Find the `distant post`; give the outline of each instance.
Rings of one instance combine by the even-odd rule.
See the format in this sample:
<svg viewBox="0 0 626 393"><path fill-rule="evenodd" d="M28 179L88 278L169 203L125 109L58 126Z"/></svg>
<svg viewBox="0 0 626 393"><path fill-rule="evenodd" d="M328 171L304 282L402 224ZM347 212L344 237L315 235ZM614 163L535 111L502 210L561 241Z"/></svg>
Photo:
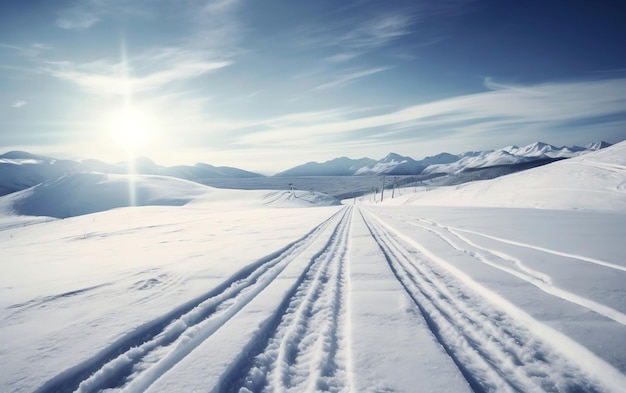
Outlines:
<svg viewBox="0 0 626 393"><path fill-rule="evenodd" d="M382 184L381 195L381 202L383 202L384 197L385 181L385 176L383 176Z"/></svg>

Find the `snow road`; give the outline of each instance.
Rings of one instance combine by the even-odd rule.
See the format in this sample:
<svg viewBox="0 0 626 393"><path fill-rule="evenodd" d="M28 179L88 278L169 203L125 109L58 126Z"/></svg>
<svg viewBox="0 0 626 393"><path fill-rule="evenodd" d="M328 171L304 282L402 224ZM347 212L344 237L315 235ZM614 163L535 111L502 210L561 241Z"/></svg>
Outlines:
<svg viewBox="0 0 626 393"><path fill-rule="evenodd" d="M546 213L514 209L458 208L451 214L449 209L346 206L316 210L317 222L308 230L286 242L284 235L265 256L258 255L237 270L205 281L204 292L190 299L175 295L195 274L160 273L162 278L146 278L133 287L133 291L149 291L167 286L167 296L178 300L178 305L157 295L124 305L130 311L144 316L135 321L115 321L98 314L79 328L102 327L113 331L111 340L87 333L68 323L64 345L91 349L91 353L76 350L72 356L81 360L68 364L46 354L42 344L61 335L58 331L32 333L19 348L2 344L3 367L16 351L31 351L32 365L24 364L12 373L0 373L0 391L77 392L121 391L125 392L210 391L220 392L463 391L489 392L552 391L619 392L626 384L626 344L617 338L626 336L625 297L626 265L619 249L584 247L591 229L569 224L576 219L623 233L624 217L580 212L548 212L562 218L548 220L561 236L576 237L579 246L564 250L559 242L531 236L529 229L546 220ZM66 299L76 299L73 308L95 309L120 286L103 276L101 282L55 296L40 296L8 306L0 314L3 328L67 308ZM478 218L496 212L502 221L517 220L516 230L495 231L497 219L484 230ZM176 235L179 224L170 223L159 228L158 242ZM37 230L38 224L22 229L22 234ZM56 370L50 377L38 370ZM237 225L245 225L245 219L237 217ZM62 221L38 225L65 225ZM271 235L271 222L263 228ZM154 312L141 314L143 308Z"/></svg>

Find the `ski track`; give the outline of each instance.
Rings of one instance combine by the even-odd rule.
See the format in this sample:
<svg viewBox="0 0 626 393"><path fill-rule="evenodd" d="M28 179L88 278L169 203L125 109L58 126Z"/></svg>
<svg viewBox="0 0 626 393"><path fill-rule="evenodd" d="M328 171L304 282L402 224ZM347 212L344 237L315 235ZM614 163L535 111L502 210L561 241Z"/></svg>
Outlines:
<svg viewBox="0 0 626 393"><path fill-rule="evenodd" d="M362 219L385 257L381 262L386 263L424 318L429 328L475 392L593 392L620 391L626 382L626 377L583 347L560 333L542 324L468 277L441 258L406 236L368 209L347 205L298 240L242 269L210 291L131 331L90 358L52 378L38 389L36 393L120 391L130 393L145 391L235 316L278 278L290 263L303 255L307 258L279 302L278 306L246 341L245 349L231 361L215 386L207 386L207 392L354 392L349 313L350 268L348 259L352 219ZM582 305L620 322L620 316L586 299L571 298L576 296L553 286L550 277L527 266L520 260L500 251L480 246L463 236L464 232L511 244L598 264L598 260L561 253L484 234L441 225L435 221L419 218L418 222L402 221L431 232L455 249L524 280L551 294ZM135 278L132 289L149 291L154 286L170 287L181 279L175 275L154 275L157 271L144 271ZM56 295L60 299L83 292ZM20 303L16 308L32 305Z"/></svg>
<svg viewBox="0 0 626 393"><path fill-rule="evenodd" d="M480 236L504 243L535 250L551 254L568 258L576 259L580 261L590 263L620 271L626 272L626 266L623 266L601 260L580 255L572 254L554 250L543 247L533 245L502 238L474 231L459 228L447 227L449 230L457 232L463 232ZM432 221L433 224L445 227L440 224L436 223Z"/></svg>
<svg viewBox="0 0 626 393"><path fill-rule="evenodd" d="M421 312L433 333L457 365L473 389L478 392L516 392L539 391L597 392L615 390L624 379L618 371L618 380L608 389L597 379L591 376L553 346L546 344L552 340L568 342L566 338L555 339L557 332L550 332L552 336L541 338L540 331L546 332L548 328L539 329L539 322L534 321L533 326L522 324L506 312L493 304L455 278L425 249L415 248L394 230L368 211L361 209L361 214L373 236L384 254L391 269ZM598 360L600 367L612 368Z"/></svg>
<svg viewBox="0 0 626 393"><path fill-rule="evenodd" d="M227 392L282 392L351 391L349 351L346 347L349 342L346 307L347 268L347 253L353 209L349 206L347 212L335 233L326 247L312 262L302 279L292 291L277 314L275 323L269 325L263 335L268 337L260 343L253 356L242 360L242 364L232 368L237 371L227 379Z"/></svg>
<svg viewBox="0 0 626 393"><path fill-rule="evenodd" d="M288 264L306 250L323 233L326 228L336 222L343 223L347 209L342 209L316 227L303 237L280 250L242 269L211 291L130 332L102 350L96 355L52 378L35 392L45 393L75 391L80 392L95 392L107 389L134 392L144 391L162 375L179 362L231 318L274 280Z"/></svg>
<svg viewBox="0 0 626 393"><path fill-rule="evenodd" d="M544 292L561 299L581 306L621 324L626 326L626 314L612 308L553 285L550 277L523 264L521 260L503 252L478 245L458 232L464 232L478 234L475 232L447 227L434 221L417 218L417 220L429 224L427 226L404 220L405 223L422 228L436 235L455 249L472 256L482 263L486 264L514 276L531 284ZM588 261L583 257L554 252L551 254L570 257L574 257L579 260ZM537 249L537 247L525 245L529 248ZM507 266L510 262L515 268ZM467 246L464 246L456 242L461 242ZM517 242L507 241L509 244ZM597 264L598 260L592 260Z"/></svg>

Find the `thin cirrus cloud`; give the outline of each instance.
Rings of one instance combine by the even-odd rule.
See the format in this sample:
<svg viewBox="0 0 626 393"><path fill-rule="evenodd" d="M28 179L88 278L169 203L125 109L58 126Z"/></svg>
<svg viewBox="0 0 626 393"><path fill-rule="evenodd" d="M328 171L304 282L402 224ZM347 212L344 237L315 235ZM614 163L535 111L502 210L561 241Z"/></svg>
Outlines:
<svg viewBox="0 0 626 393"><path fill-rule="evenodd" d="M97 23L100 19L98 16L91 12L78 8L74 8L66 11L61 14L54 23L60 28L68 30L80 30L87 29Z"/></svg>
<svg viewBox="0 0 626 393"><path fill-rule="evenodd" d="M314 90L323 90L333 88L346 86L350 84L358 79L372 75L381 72L385 71L390 69L392 67L379 67L377 68L372 68L340 75L333 81L322 84L315 87Z"/></svg>
<svg viewBox="0 0 626 393"><path fill-rule="evenodd" d="M409 14L395 13L384 15L363 22L351 30L339 37L338 43L342 46L357 49L377 48L386 45L392 41L411 32L410 27L414 22L414 18Z"/></svg>
<svg viewBox="0 0 626 393"><path fill-rule="evenodd" d="M27 102L23 100L19 100L15 102L10 106L13 108L20 108L26 105L27 103Z"/></svg>
<svg viewBox="0 0 626 393"><path fill-rule="evenodd" d="M544 84L525 86L499 84L487 79L486 84L491 90L485 92L455 97L413 106L383 114L352 119L271 128L238 137L237 143L246 144L281 144L290 145L303 135L315 135L319 143L331 136L336 140L351 138L356 131L371 130L369 138L375 138L378 133L388 138L394 136L413 139L423 133L453 128L456 135L472 136L491 135L495 131L516 133L522 126L526 127L531 124L536 128L550 129L577 122L609 116L620 115L626 116L626 79ZM591 102L588 97L597 97ZM413 132L407 133L407 128Z"/></svg>
<svg viewBox="0 0 626 393"><path fill-rule="evenodd" d="M152 13L150 5L154 6L155 2L150 2L139 0L132 1L120 0L82 0L70 7L60 11L54 25L60 28L68 30L84 30L90 28L108 17L117 17L121 15L141 15L146 16Z"/></svg>
<svg viewBox="0 0 626 393"><path fill-rule="evenodd" d="M86 67L67 62L48 62L48 67L45 71L58 78L71 81L90 93L105 95L121 95L126 94L130 91L136 93L159 89L169 83L180 80L194 78L214 70L228 66L232 63L228 61L200 61L174 64L164 69L152 72L140 77L124 75L119 64L112 64L108 72L96 72L85 70Z"/></svg>

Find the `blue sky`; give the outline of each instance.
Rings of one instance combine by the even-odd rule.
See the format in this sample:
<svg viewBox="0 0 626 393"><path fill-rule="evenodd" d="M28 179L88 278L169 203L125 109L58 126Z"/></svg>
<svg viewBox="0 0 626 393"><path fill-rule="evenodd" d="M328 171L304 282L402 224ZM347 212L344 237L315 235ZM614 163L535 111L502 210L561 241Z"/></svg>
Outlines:
<svg viewBox="0 0 626 393"><path fill-rule="evenodd" d="M322 161L340 156L381 158L391 151L419 159L445 150L452 153L542 141L558 145L584 144L601 139L614 143L626 139L626 6L620 1L463 1L395 1L109 0L54 1L32 0L4 3L0 15L0 151L21 150L67 158L96 158L108 161L124 160L129 150L165 165L201 162L272 172L313 160Z"/></svg>

